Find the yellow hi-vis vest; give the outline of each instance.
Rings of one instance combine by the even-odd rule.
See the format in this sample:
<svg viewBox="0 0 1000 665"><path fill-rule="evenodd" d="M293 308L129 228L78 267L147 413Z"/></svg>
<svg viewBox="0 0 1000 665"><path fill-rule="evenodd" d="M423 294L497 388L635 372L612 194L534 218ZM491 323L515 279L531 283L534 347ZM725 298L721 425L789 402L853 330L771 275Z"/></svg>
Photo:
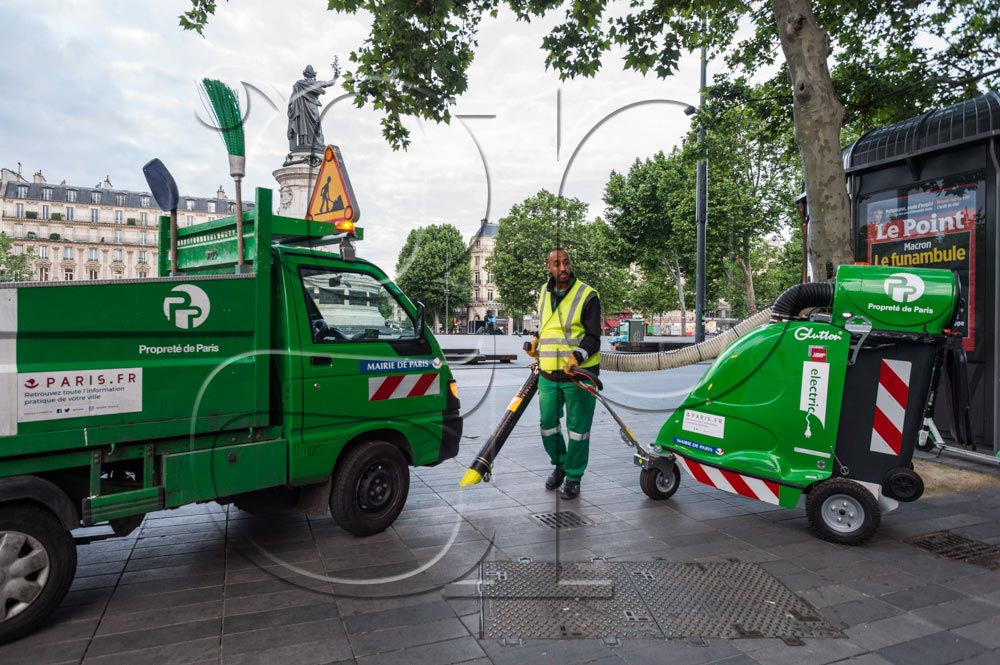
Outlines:
<svg viewBox="0 0 1000 665"><path fill-rule="evenodd" d="M539 368L545 372L554 372L563 370L570 354L577 349L585 334L585 330L582 321L582 311L588 299L598 295L596 290L577 279L560 302L559 306L553 311L551 294L547 287L543 285L538 308L542 324L539 333L539 343L537 348L539 355ZM596 352L588 357L585 351L580 350L585 359L579 365L583 368L595 366L600 363L600 353Z"/></svg>

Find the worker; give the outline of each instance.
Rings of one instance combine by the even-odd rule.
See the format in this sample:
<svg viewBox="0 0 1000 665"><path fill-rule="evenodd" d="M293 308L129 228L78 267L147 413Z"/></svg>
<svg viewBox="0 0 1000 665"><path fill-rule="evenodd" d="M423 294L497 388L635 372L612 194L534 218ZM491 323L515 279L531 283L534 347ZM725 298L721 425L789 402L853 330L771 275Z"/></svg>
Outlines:
<svg viewBox="0 0 1000 665"><path fill-rule="evenodd" d="M538 391L540 410L540 426L543 445L554 467L545 484L546 490L561 488L560 495L563 499L574 499L579 495L581 480L588 462L590 432L596 399L572 381L571 372L576 366L585 369L596 375L599 371L600 353L600 303L597 291L577 279L573 273L570 257L564 249L557 247L549 252L547 260L548 282L543 285L538 305L541 322L540 330L532 340L526 353L538 359L540 374ZM568 444L563 436L560 423L565 405Z"/></svg>

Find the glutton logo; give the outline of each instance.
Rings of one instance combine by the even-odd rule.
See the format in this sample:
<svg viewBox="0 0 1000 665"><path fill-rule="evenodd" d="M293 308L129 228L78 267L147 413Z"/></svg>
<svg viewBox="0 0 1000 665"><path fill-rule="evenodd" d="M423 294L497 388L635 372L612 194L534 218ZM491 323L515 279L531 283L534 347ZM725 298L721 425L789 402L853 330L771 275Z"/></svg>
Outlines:
<svg viewBox="0 0 1000 665"><path fill-rule="evenodd" d="M923 280L918 276L914 274L901 272L890 275L884 282L884 292L894 301L900 303L913 302L920 298L926 289Z"/></svg>
<svg viewBox="0 0 1000 665"><path fill-rule="evenodd" d="M208 295L199 287L189 284L183 284L171 289L171 293L181 294L176 296L168 296L164 299L163 306L164 315L179 328L184 329L197 328L206 320L210 312L210 301Z"/></svg>

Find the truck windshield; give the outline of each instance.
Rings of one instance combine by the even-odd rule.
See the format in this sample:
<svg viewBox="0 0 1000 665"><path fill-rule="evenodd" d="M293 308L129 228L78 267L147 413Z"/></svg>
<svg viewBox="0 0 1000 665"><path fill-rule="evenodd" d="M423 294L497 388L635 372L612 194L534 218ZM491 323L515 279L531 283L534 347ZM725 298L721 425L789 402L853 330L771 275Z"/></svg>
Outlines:
<svg viewBox="0 0 1000 665"><path fill-rule="evenodd" d="M318 343L334 343L342 341L395 340L416 338L414 321L396 299L376 277L365 273L302 266L299 270L302 282L313 340Z"/></svg>

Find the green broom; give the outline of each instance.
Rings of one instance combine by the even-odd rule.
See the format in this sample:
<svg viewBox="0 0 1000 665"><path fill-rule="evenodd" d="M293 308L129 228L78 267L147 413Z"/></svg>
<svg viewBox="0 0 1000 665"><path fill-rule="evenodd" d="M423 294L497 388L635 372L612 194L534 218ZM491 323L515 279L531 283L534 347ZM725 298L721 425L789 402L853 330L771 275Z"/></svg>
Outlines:
<svg viewBox="0 0 1000 665"><path fill-rule="evenodd" d="M230 172L235 184L237 251L237 273L244 273L244 249L241 181L245 174L245 145L242 114L237 94L231 87L219 80L204 78L200 88L203 103L215 121L215 125L222 137L229 155Z"/></svg>

